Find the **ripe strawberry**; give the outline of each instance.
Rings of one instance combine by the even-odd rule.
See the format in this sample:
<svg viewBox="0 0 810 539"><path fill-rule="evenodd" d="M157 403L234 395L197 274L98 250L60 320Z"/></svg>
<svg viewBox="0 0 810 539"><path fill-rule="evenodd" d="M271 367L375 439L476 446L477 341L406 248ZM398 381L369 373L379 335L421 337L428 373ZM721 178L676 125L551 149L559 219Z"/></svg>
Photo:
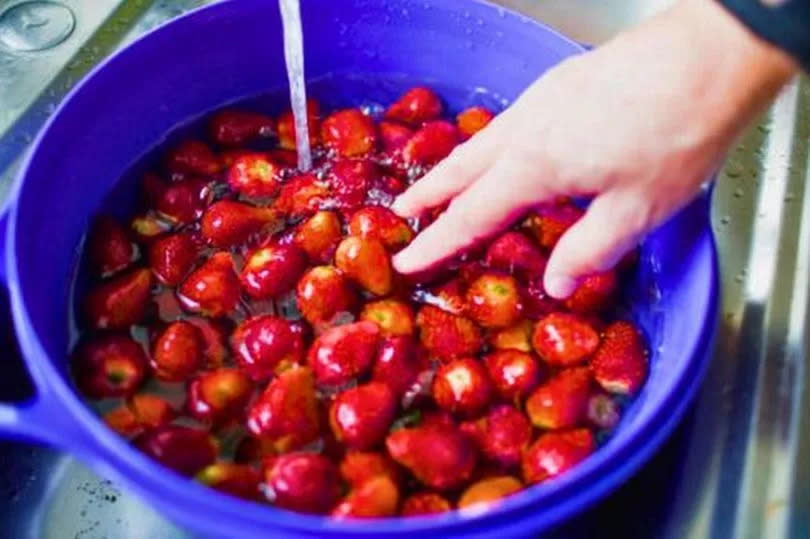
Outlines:
<svg viewBox="0 0 810 539"><path fill-rule="evenodd" d="M404 162L409 165L433 165L448 155L459 142L457 130L453 124L442 120L426 122L411 138L403 148L402 153Z"/></svg>
<svg viewBox="0 0 810 539"><path fill-rule="evenodd" d="M278 296L293 289L301 276L307 268L307 260L306 253L295 245L289 244L271 244L255 250L247 256L240 277L243 290L253 298L262 299L270 299Z"/></svg>
<svg viewBox="0 0 810 539"><path fill-rule="evenodd" d="M519 480L511 476L497 476L483 479L467 487L460 497L458 503L459 509L473 509L478 510L490 507L503 498L522 490L523 486Z"/></svg>
<svg viewBox="0 0 810 539"><path fill-rule="evenodd" d="M533 327L532 323L528 320L524 319L509 327L496 330L489 334L488 342L491 347L497 350L515 350L523 352L528 352L532 351L531 342L531 338Z"/></svg>
<svg viewBox="0 0 810 539"><path fill-rule="evenodd" d="M176 425L164 425L149 430L140 435L134 442L135 446L148 456L169 468L185 476L192 476L216 460L218 449L215 441L208 431Z"/></svg>
<svg viewBox="0 0 810 539"><path fill-rule="evenodd" d="M322 210L316 213L297 227L293 240L294 244L305 251L311 261L315 263L328 263L332 259L335 250L342 236L341 223L337 214L331 211Z"/></svg>
<svg viewBox="0 0 810 539"><path fill-rule="evenodd" d="M293 150L297 149L296 138L295 123L292 111L288 109L279 116L277 124L277 129L279 141L279 146L284 149ZM306 105L307 115L307 128L309 135L310 146L316 146L319 142L320 114L320 104L315 100L311 99L307 99Z"/></svg>
<svg viewBox="0 0 810 539"><path fill-rule="evenodd" d="M423 87L413 87L404 94L386 110L385 116L387 120L392 120L411 125L418 126L423 123L430 120L435 120L441 116L443 108L440 98L430 89Z"/></svg>
<svg viewBox="0 0 810 539"><path fill-rule="evenodd" d="M355 282L373 294L380 296L387 295L391 291L393 276L393 270L390 263L390 258L383 245L380 241L372 238L364 238L357 236L348 236L339 244L335 254L336 266Z"/></svg>
<svg viewBox="0 0 810 539"><path fill-rule="evenodd" d="M459 113L456 118L456 124L462 140L466 140L485 127L494 117L494 113L485 107L481 106L472 106Z"/></svg>
<svg viewBox="0 0 810 539"><path fill-rule="evenodd" d="M356 303L356 296L348 282L338 270L331 266L316 266L305 273L296 286L298 307L305 318L312 324L330 321L338 312L351 311Z"/></svg>
<svg viewBox="0 0 810 539"><path fill-rule="evenodd" d="M531 353L507 349L505 350L496 350L484 357L484 361L490 378L496 391L504 398L514 402L526 397L540 382L543 372L541 366Z"/></svg>
<svg viewBox="0 0 810 539"><path fill-rule="evenodd" d="M211 205L204 213L201 220L201 234L208 244L218 248L230 248L244 243L253 236L278 224L280 215L272 208L257 207L235 201L221 200Z"/></svg>
<svg viewBox="0 0 810 539"><path fill-rule="evenodd" d="M558 312L550 314L538 321L535 326L532 338L533 346L538 355L550 365L564 367L572 366L583 362L595 352L599 345L599 335L586 320L576 315Z"/></svg>
<svg viewBox="0 0 810 539"><path fill-rule="evenodd" d="M222 461L212 464L198 472L195 478L205 485L233 496L249 500L257 500L260 496L260 489L261 475L258 470L249 465L231 463Z"/></svg>
<svg viewBox="0 0 810 539"><path fill-rule="evenodd" d="M608 392L626 395L631 395L637 392L647 377L648 367L647 354L641 334L632 323L625 321L618 321L609 325L604 333L602 344L596 352L591 363L591 367L595 380Z"/></svg>
<svg viewBox="0 0 810 539"><path fill-rule="evenodd" d="M561 302L547 294L542 283L542 277L530 280L526 286L522 288L521 293L524 316L531 320L538 320L552 313L563 310L563 306Z"/></svg>
<svg viewBox="0 0 810 539"><path fill-rule="evenodd" d="M340 489L338 474L334 464L324 456L312 453L292 453L272 458L264 469L264 481L274 494L273 504L278 507L304 513L327 513L339 499Z"/></svg>
<svg viewBox="0 0 810 539"><path fill-rule="evenodd" d="M198 330L201 338L202 346L202 354L204 359L205 367L210 368L222 367L229 353L227 345L227 337L229 330L222 321L199 317L191 317L186 317L186 321L194 325Z"/></svg>
<svg viewBox="0 0 810 539"><path fill-rule="evenodd" d="M177 291L179 301L187 311L215 318L227 315L235 309L239 301L240 295L240 286L238 277L235 273L231 254L227 252L216 252L206 262L191 273L183 282Z"/></svg>
<svg viewBox="0 0 810 539"><path fill-rule="evenodd" d="M84 395L96 399L108 397L125 396L133 394L145 379L147 360L141 345L124 335L108 334L86 341L79 345L73 355L73 367L77 385Z"/></svg>
<svg viewBox="0 0 810 539"><path fill-rule="evenodd" d="M415 342L412 337L406 336L386 338L380 343L372 373L372 379L387 384L397 397L401 397L416 381L422 367Z"/></svg>
<svg viewBox="0 0 810 539"><path fill-rule="evenodd" d="M385 455L379 452L365 452L348 450L341 461L339 468L340 474L343 480L353 487L357 487L364 483L368 480L378 476L384 476L390 479L393 483L398 484L400 481L400 473L396 464Z"/></svg>
<svg viewBox="0 0 810 539"><path fill-rule="evenodd" d="M427 491L423 491L412 494L403 501L401 512L401 516L405 517L410 516L420 516L440 513L450 511L452 507L449 501L442 496L434 492Z"/></svg>
<svg viewBox="0 0 810 539"><path fill-rule="evenodd" d="M526 412L534 425L544 429L563 429L578 425L585 420L588 408L588 404L592 391L592 380L591 375L587 367L578 367L563 370L535 390L528 399L526 403Z"/></svg>
<svg viewBox="0 0 810 539"><path fill-rule="evenodd" d="M86 295L84 304L88 325L95 329L125 329L141 321L145 314L153 282L151 272L144 268L136 268L102 283L96 286Z"/></svg>
<svg viewBox="0 0 810 539"><path fill-rule="evenodd" d="M618 288L618 280L616 272L612 269L607 271L593 274L586 277L580 282L573 294L564 301L564 305L573 312L582 313L592 313L601 311L611 306L616 292Z"/></svg>
<svg viewBox="0 0 810 539"><path fill-rule="evenodd" d="M525 415L512 406L506 405L499 405L491 408L488 414L475 421L462 423L461 430L475 441L481 453L489 460L505 468L515 467L520 463L521 453L531 442L532 434L532 428Z"/></svg>
<svg viewBox="0 0 810 539"><path fill-rule="evenodd" d="M328 183L319 179L314 174L302 174L287 181L281 189L279 196L273 206L284 215L294 218L305 217L316 213L325 203L330 196Z"/></svg>
<svg viewBox="0 0 810 539"><path fill-rule="evenodd" d="M370 479L362 484L351 489L347 495L331 512L331 516L338 519L345 518L377 518L395 516L399 503L399 490L397 486L389 477L379 476Z"/></svg>
<svg viewBox="0 0 810 539"><path fill-rule="evenodd" d="M133 233L136 240L143 243L148 243L171 229L171 225L167 222L159 219L152 211L144 214L136 216L130 221L130 231Z"/></svg>
<svg viewBox="0 0 810 539"><path fill-rule="evenodd" d="M234 191L251 198L265 198L275 196L281 187L280 173L281 167L269 159L265 154L255 152L242 155L236 159L227 171L227 182Z"/></svg>
<svg viewBox="0 0 810 539"><path fill-rule="evenodd" d="M376 127L371 118L365 115L358 109L345 109L333 113L324 120L321 125L321 139L327 147L346 157L360 156L373 152L377 144L377 138Z"/></svg>
<svg viewBox="0 0 810 539"><path fill-rule="evenodd" d="M299 448L317 439L320 433L320 418L313 374L309 368L296 366L282 372L272 380L264 391L253 403L248 410L246 425L249 432L258 437L268 440L272 440L274 449L279 452L285 452Z"/></svg>
<svg viewBox="0 0 810 539"><path fill-rule="evenodd" d="M155 202L154 209L161 215L175 224L188 224L199 218L212 199L213 193L208 182L199 178L188 178L170 183L163 189Z"/></svg>
<svg viewBox="0 0 810 539"><path fill-rule="evenodd" d="M595 449L595 442L591 431L587 429L576 429L567 431L543 433L524 453L522 459L522 465L523 479L528 483L538 483L557 476L570 469L589 456Z"/></svg>
<svg viewBox="0 0 810 539"><path fill-rule="evenodd" d="M159 282L167 286L177 286L191 269L198 256L198 247L190 234L181 232L164 236L155 240L148 248L148 260L153 273Z"/></svg>
<svg viewBox="0 0 810 539"><path fill-rule="evenodd" d="M155 395L143 393L133 395L123 404L104 415L105 423L121 435L127 437L132 437L140 433L145 429L170 423L176 416L176 412L166 400Z"/></svg>
<svg viewBox="0 0 810 539"><path fill-rule="evenodd" d="M547 262L547 258L529 238L517 231L508 231L496 239L489 247L486 254L486 262L491 268L507 272L523 279L535 279L543 276Z"/></svg>
<svg viewBox="0 0 810 539"><path fill-rule="evenodd" d="M520 295L517 281L511 276L488 272L476 279L467 290L466 297L469 315L480 325L490 328L501 328L510 326L519 320L522 308Z"/></svg>
<svg viewBox="0 0 810 539"><path fill-rule="evenodd" d="M346 211L352 211L363 205L369 190L376 182L380 174L377 166L373 161L362 159L341 159L333 163L327 174L327 178L335 204L340 209Z"/></svg>
<svg viewBox="0 0 810 539"><path fill-rule="evenodd" d="M138 252L136 247L130 240L123 226L116 220L108 216L100 216L94 220L88 239L88 250L90 262L97 274L103 277L107 277L124 269L137 259Z"/></svg>
<svg viewBox="0 0 810 539"><path fill-rule="evenodd" d="M304 349L304 344L300 329L285 319L270 315L258 315L243 321L232 334L231 341L231 349L237 364L253 379L257 381L269 379L277 371L298 363L303 359Z"/></svg>
<svg viewBox="0 0 810 539"><path fill-rule="evenodd" d="M367 450L376 446L383 441L394 418L397 408L397 402L394 394L386 384L378 382L371 382L346 390L337 395L329 410L329 419L332 431L338 441L343 443L348 448L360 450Z"/></svg>
<svg viewBox="0 0 810 539"><path fill-rule="evenodd" d="M224 109L214 114L209 121L209 132L212 139L217 143L224 146L240 146L256 138L272 136L275 132L273 119L263 114L235 109Z"/></svg>
<svg viewBox="0 0 810 539"><path fill-rule="evenodd" d="M387 337L412 335L414 332L414 315L409 305L401 301L393 299L385 299L367 303L360 314L359 319L373 322L379 326L382 336Z"/></svg>
<svg viewBox="0 0 810 539"><path fill-rule="evenodd" d="M352 214L348 227L349 234L366 238L375 238L381 241L390 251L395 251L410 243L414 236L413 231L405 220L395 214L389 209L382 206L367 206Z"/></svg>
<svg viewBox="0 0 810 539"><path fill-rule="evenodd" d="M422 307L417 315L417 325L420 331L421 342L430 352L443 359L449 359L464 356L474 356L479 351L483 344L483 339L477 326L467 318L451 314L431 305L427 305Z"/></svg>
<svg viewBox="0 0 810 539"><path fill-rule="evenodd" d="M492 385L483 364L478 359L468 358L463 358L451 361L441 366L436 373L432 385L432 395L438 406L444 410L469 416L474 416L489 404L492 393Z"/></svg>
<svg viewBox="0 0 810 539"><path fill-rule="evenodd" d="M190 415L201 422L220 424L229 420L241 418L253 392L253 383L246 373L239 369L226 367L201 373L188 384L185 408Z"/></svg>
<svg viewBox="0 0 810 539"><path fill-rule="evenodd" d="M551 204L545 205L537 210L534 214L527 218L524 224L532 234L537 242L543 247L550 250L554 247L561 236L576 222L584 215L584 211L576 206L568 204Z"/></svg>
<svg viewBox="0 0 810 539"><path fill-rule="evenodd" d="M590 396L587 407L587 417L589 422L596 427L609 430L614 428L619 422L621 418L621 408L614 398L607 394L601 393L596 393Z"/></svg>
<svg viewBox="0 0 810 539"><path fill-rule="evenodd" d="M180 174L197 174L205 176L210 176L218 173L221 169L221 164L217 157L208 145L201 141L197 140L185 140L167 154L166 165L170 172Z"/></svg>
<svg viewBox="0 0 810 539"><path fill-rule="evenodd" d="M371 368L375 355L379 338L379 328L371 322L362 321L344 325L331 327L316 339L309 351L308 362L314 373L319 384L331 386L340 386L365 373Z"/></svg>
<svg viewBox="0 0 810 539"><path fill-rule="evenodd" d="M378 125L382 149L385 154L392 157L398 155L404 146L413 134L413 130L403 125L394 122L382 121Z"/></svg>
<svg viewBox="0 0 810 539"><path fill-rule="evenodd" d="M151 365L156 378L166 381L175 382L184 381L203 365L202 349L203 343L198 329L188 322L181 320L172 323L163 330L155 341L152 352Z"/></svg>

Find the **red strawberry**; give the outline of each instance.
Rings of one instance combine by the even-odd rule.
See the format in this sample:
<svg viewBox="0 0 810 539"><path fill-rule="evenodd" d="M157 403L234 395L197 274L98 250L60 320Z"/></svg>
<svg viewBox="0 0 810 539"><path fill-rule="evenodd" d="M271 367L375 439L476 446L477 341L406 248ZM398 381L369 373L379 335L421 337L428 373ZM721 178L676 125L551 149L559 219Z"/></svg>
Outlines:
<svg viewBox="0 0 810 539"><path fill-rule="evenodd" d="M338 500L340 493L338 473L333 463L325 457L314 453L293 453L272 458L264 470L264 481L274 494L273 504L278 507L304 513L327 513Z"/></svg>
<svg viewBox="0 0 810 539"><path fill-rule="evenodd" d="M534 425L544 429L561 429L575 426L583 422L587 413L588 403L592 390L591 374L586 367L578 367L561 371L534 391L526 402L526 412Z"/></svg>
<svg viewBox="0 0 810 539"><path fill-rule="evenodd" d="M468 416L474 416L490 403L492 392L492 385L483 364L478 359L466 358L454 360L441 366L436 373L432 385L432 395L438 406L445 410L462 414Z"/></svg>
<svg viewBox="0 0 810 539"><path fill-rule="evenodd" d="M259 137L268 137L274 134L274 122L272 118L263 114L235 109L224 109L213 115L209 122L209 132L213 140L219 144L226 146L239 146Z"/></svg>
<svg viewBox="0 0 810 539"><path fill-rule="evenodd" d="M249 149L241 148L236 149L227 149L223 151L218 155L223 165L226 169L231 167L237 160L244 156L248 156L257 152ZM266 152L262 155L268 155Z"/></svg>
<svg viewBox="0 0 810 539"><path fill-rule="evenodd" d="M309 351L308 361L314 372L319 384L337 386L344 384L370 370L374 359L379 338L379 329L375 324L363 321L330 328L316 339Z"/></svg>
<svg viewBox="0 0 810 539"><path fill-rule="evenodd" d="M302 174L291 179L284 184L276 201L274 207L284 215L295 218L308 216L317 212L330 196L328 183L319 179L314 174Z"/></svg>
<svg viewBox="0 0 810 539"><path fill-rule="evenodd" d="M510 326L519 320L522 308L517 281L512 276L488 272L475 280L469 287L466 294L468 313L480 325L491 328L501 328Z"/></svg>
<svg viewBox="0 0 810 539"><path fill-rule="evenodd" d="M259 299L269 299L274 298L294 288L298 280L307 268L307 258L305 252L294 245L272 244L255 250L247 256L240 277L243 289L250 296Z"/></svg>
<svg viewBox="0 0 810 539"><path fill-rule="evenodd" d="M145 314L153 282L151 272L144 268L136 268L102 283L91 289L85 298L85 311L89 327L96 329L125 329L141 321Z"/></svg>
<svg viewBox="0 0 810 539"><path fill-rule="evenodd" d="M378 452L369 452L353 451L347 451L340 464L339 468L341 477L352 487L356 487L377 476L385 476L395 483L399 483L400 479L400 474L396 464L383 454Z"/></svg>
<svg viewBox="0 0 810 539"><path fill-rule="evenodd" d="M599 336L592 326L584 319L576 315L558 312L550 314L538 321L535 326L532 338L533 347L540 357L550 365L564 367L576 365L584 361L594 353L599 345Z"/></svg>
<svg viewBox="0 0 810 539"><path fill-rule="evenodd" d="M147 394L135 394L122 405L108 412L104 416L105 423L122 436L129 437L137 435L146 428L155 427L169 423L176 417L176 412L166 400L155 395Z"/></svg>
<svg viewBox="0 0 810 539"><path fill-rule="evenodd" d="M387 384L397 396L402 396L416 381L418 374L422 369L419 360L416 342L410 337L401 336L386 339L381 342L373 368L372 379Z"/></svg>
<svg viewBox="0 0 810 539"><path fill-rule="evenodd" d="M461 495L458 502L458 509L464 509L466 508L478 510L492 506L502 499L523 489L522 483L517 479L511 476L497 476L483 479L469 486Z"/></svg>
<svg viewBox="0 0 810 539"><path fill-rule="evenodd" d="M369 190L379 177L379 171L377 165L370 160L358 159L342 159L333 163L327 175L327 180L331 188L331 193L338 208L343 210L352 211L363 205Z"/></svg>
<svg viewBox="0 0 810 539"><path fill-rule="evenodd" d="M156 202L155 209L162 215L174 223L185 224L190 223L199 218L212 199L212 192L208 183L204 180L196 178L190 178L173 182L166 187Z"/></svg>
<svg viewBox="0 0 810 539"><path fill-rule="evenodd" d="M137 258L138 252L136 246L130 241L124 228L118 221L108 216L101 216L94 220L88 239L88 250L90 262L98 275L105 277L118 272L126 268Z"/></svg>
<svg viewBox="0 0 810 539"><path fill-rule="evenodd" d="M203 237L210 245L220 248L227 248L236 246L244 243L253 236L278 224L279 218L278 212L271 208L257 207L235 201L223 200L211 205L204 213L201 220L201 232Z"/></svg>
<svg viewBox="0 0 810 539"><path fill-rule="evenodd" d="M538 483L557 476L567 471L589 456L595 449L595 442L591 431L587 429L576 429L571 431L549 432L541 435L523 454L522 463L523 478L528 483Z"/></svg>
<svg viewBox="0 0 810 539"><path fill-rule="evenodd" d="M512 326L494 331L489 335L488 342L491 347L498 350L515 350L523 352L529 352L532 350L531 343L531 337L533 329L532 323L528 320L522 320Z"/></svg>
<svg viewBox="0 0 810 539"><path fill-rule="evenodd" d="M279 116L277 124L277 129L280 147L289 150L293 150L297 149L296 138L295 123L292 111L288 109ZM316 146L319 142L320 107L318 102L312 99L308 99L306 104L307 114L307 128L309 135L310 146Z"/></svg>
<svg viewBox="0 0 810 539"><path fill-rule="evenodd" d="M567 204L549 204L540 208L526 220L525 225L534 236L537 242L543 247L550 250L554 247L561 236L576 222L584 215L584 211L574 205L566 203Z"/></svg>
<svg viewBox="0 0 810 539"><path fill-rule="evenodd" d="M466 318L448 313L434 306L427 305L422 307L417 315L417 325L420 331L421 342L430 352L444 359L465 356L474 356L484 344L479 330L473 322Z"/></svg>
<svg viewBox="0 0 810 539"><path fill-rule="evenodd" d="M637 392L647 377L648 367L647 354L641 334L632 323L625 321L618 321L609 325L604 333L602 344L596 352L591 363L592 371L597 382L608 392L627 395L631 395Z"/></svg>
<svg viewBox="0 0 810 539"><path fill-rule="evenodd" d="M238 277L234 270L232 256L227 252L216 252L204 264L192 272L183 282L177 291L178 298L185 309L194 313L198 313L215 318L226 315L234 310L239 302L240 294L240 286Z"/></svg>
<svg viewBox="0 0 810 539"><path fill-rule="evenodd" d="M349 236L342 241L337 248L335 256L336 266L359 285L375 295L382 296L388 294L392 288L393 272L390 262L390 258L383 245L380 241L372 238L364 238L357 236Z"/></svg>
<svg viewBox="0 0 810 539"><path fill-rule="evenodd" d="M156 377L161 380L175 382L184 381L203 365L202 351L203 343L198 329L188 322L181 320L172 323L163 330L156 339L152 351L151 365Z"/></svg>
<svg viewBox="0 0 810 539"><path fill-rule="evenodd" d="M323 210L316 213L297 227L293 240L294 244L304 250L313 263L327 263L332 259L335 250L342 236L341 223L337 213Z"/></svg>
<svg viewBox="0 0 810 539"><path fill-rule="evenodd" d="M390 250L395 251L410 243L414 236L413 231L405 220L395 214L387 208L380 206L366 206L353 214L348 225L349 233L355 236L377 238Z"/></svg>
<svg viewBox="0 0 810 539"><path fill-rule="evenodd" d="M347 281L337 269L331 266L316 266L305 273L296 286L298 307L305 318L311 323L328 322L338 313L352 310L356 303L356 296Z"/></svg>
<svg viewBox="0 0 810 539"><path fill-rule="evenodd" d="M201 373L192 380L187 387L186 410L191 416L200 421L208 423L220 423L233 419L240 419L253 393L253 384L250 378L242 370L234 368L221 368Z"/></svg>
<svg viewBox="0 0 810 539"><path fill-rule="evenodd" d="M385 299L366 304L360 315L360 320L367 320L378 325L384 337L412 335L414 331L414 315L409 305L401 301L393 299Z"/></svg>
<svg viewBox="0 0 810 539"><path fill-rule="evenodd" d="M539 384L543 371L539 363L530 353L507 349L494 351L485 357L484 361L490 378L496 390L503 398L514 401L524 398Z"/></svg>
<svg viewBox="0 0 810 539"><path fill-rule="evenodd" d="M587 407L587 417L590 423L598 428L607 429L612 429L618 424L621 417L621 408L614 398L609 395L602 393L596 393L590 396Z"/></svg>
<svg viewBox="0 0 810 539"><path fill-rule="evenodd" d="M501 270L525 279L532 279L541 278L544 274L547 261L546 257L531 240L521 233L516 231L509 231L497 238L489 247L486 254L486 262L491 268Z"/></svg>
<svg viewBox="0 0 810 539"><path fill-rule="evenodd" d="M281 186L281 181L279 175L281 171L281 167L269 159L265 154L254 152L239 156L227 170L227 181L233 190L248 197L257 198L275 197Z"/></svg>
<svg viewBox="0 0 810 539"><path fill-rule="evenodd" d="M191 269L198 255L198 248L192 237L187 233L176 233L156 239L148 248L148 259L153 273L160 282L168 286L177 286Z"/></svg>
<svg viewBox="0 0 810 539"><path fill-rule="evenodd" d="M96 399L108 397L125 396L133 394L144 380L147 362L142 346L127 336L111 334L98 337L80 344L73 355L73 367L77 385L84 395Z"/></svg>
<svg viewBox="0 0 810 539"><path fill-rule="evenodd" d="M520 463L521 453L531 442L532 434L532 428L525 415L512 406L506 405L499 405L492 408L487 415L475 421L468 422L461 425L461 429L474 440L482 454L489 460L507 468L515 467Z"/></svg>
<svg viewBox="0 0 810 539"><path fill-rule="evenodd" d="M522 289L522 296L523 313L529 320L538 320L550 314L563 309L562 303L556 299L548 295L545 290L542 281L541 277L529 281L528 285Z"/></svg>
<svg viewBox="0 0 810 539"><path fill-rule="evenodd" d="M394 418L397 408L397 402L394 394L386 384L378 382L370 382L365 384L346 390L337 395L329 410L329 419L331 427L336 439L351 449L366 450L371 449L383 441Z"/></svg>
<svg viewBox="0 0 810 539"><path fill-rule="evenodd" d="M399 490L397 486L389 477L379 476L368 480L362 484L353 488L347 495L331 512L332 518L377 518L395 516L399 503Z"/></svg>
<svg viewBox="0 0 810 539"><path fill-rule="evenodd" d="M476 463L476 454L474 445L468 437L452 426L420 426L400 429L387 436L386 445L389 453L394 460L406 468L422 483L430 488L438 490L451 490L464 484L472 476Z"/></svg>
<svg viewBox="0 0 810 539"><path fill-rule="evenodd" d="M130 230L134 235L136 240L144 243L148 243L168 231L172 227L169 223L160 219L152 212L140 215L134 217L130 223Z"/></svg>
<svg viewBox="0 0 810 539"><path fill-rule="evenodd" d="M458 134L454 125L446 121L438 120L425 123L411 138L406 144L402 151L403 161L408 164L425 165L433 165L448 155L459 142Z"/></svg>
<svg viewBox="0 0 810 539"><path fill-rule="evenodd" d="M252 378L257 381L269 379L278 368L287 368L292 365L300 362L303 358L304 344L300 330L295 326L285 319L270 315L258 315L243 321L234 332L231 338L231 349L238 365Z"/></svg>
<svg viewBox="0 0 810 539"><path fill-rule="evenodd" d="M373 152L376 147L377 141L376 127L371 119L358 109L345 109L333 113L324 120L321 125L321 139L326 146L335 151L340 155L348 157L359 156Z"/></svg>
<svg viewBox="0 0 810 539"><path fill-rule="evenodd" d="M273 441L273 447L280 452L290 451L301 447L317 439L320 433L320 416L312 371L308 368L295 366L282 372L272 380L259 398L255 400L248 410L246 425L249 431L255 436Z"/></svg>
<svg viewBox="0 0 810 539"><path fill-rule="evenodd" d="M212 436L206 431L177 425L164 425L147 431L138 437L134 443L143 453L167 467L183 475L192 476L215 461L218 451L216 443Z"/></svg>
<svg viewBox="0 0 810 539"><path fill-rule="evenodd" d="M403 501L401 512L401 516L418 516L434 514L450 511L453 508L448 500L435 492L423 491L411 495Z"/></svg>
<svg viewBox="0 0 810 539"><path fill-rule="evenodd" d="M604 272L593 274L586 277L579 283L573 294L564 301L565 306L572 311L579 313L591 313L601 311L611 306L613 299L618 288L618 279L615 270L609 270Z"/></svg>
<svg viewBox="0 0 810 539"><path fill-rule="evenodd" d="M378 125L382 149L387 155L392 156L397 155L412 136L413 130L403 125L394 122L382 121Z"/></svg>
<svg viewBox="0 0 810 539"><path fill-rule="evenodd" d="M218 462L205 468L196 474L196 479L205 485L233 496L249 500L259 499L261 475L257 469L247 465L225 462Z"/></svg>
<svg viewBox="0 0 810 539"><path fill-rule="evenodd" d="M218 173L221 169L221 163L210 147L203 142L198 140L185 140L172 150L167 156L166 163L167 167L172 173L185 174L197 174L205 176L210 176Z"/></svg>
<svg viewBox="0 0 810 539"><path fill-rule="evenodd" d="M443 111L442 103L438 96L430 89L423 87L413 87L404 94L394 103L387 109L385 115L386 119L398 121L409 125L418 126L427 121L436 119L440 117Z"/></svg>
<svg viewBox="0 0 810 539"><path fill-rule="evenodd" d="M222 322L202 317L187 317L186 321L194 325L199 331L202 344L202 354L205 361L205 366L209 368L222 367L228 354L227 339L228 330Z"/></svg>
<svg viewBox="0 0 810 539"><path fill-rule="evenodd" d="M494 117L494 113L485 107L481 106L472 106L459 113L456 118L456 124L462 140L466 140L485 127Z"/></svg>

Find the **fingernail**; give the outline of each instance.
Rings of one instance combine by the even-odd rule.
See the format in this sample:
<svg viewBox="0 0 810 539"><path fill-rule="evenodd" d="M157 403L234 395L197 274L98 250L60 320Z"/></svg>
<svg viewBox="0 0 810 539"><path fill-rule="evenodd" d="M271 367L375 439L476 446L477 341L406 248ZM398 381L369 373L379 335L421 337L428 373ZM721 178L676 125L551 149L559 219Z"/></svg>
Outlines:
<svg viewBox="0 0 810 539"><path fill-rule="evenodd" d="M555 298L560 299L566 298L572 294L576 288L577 284L576 280L562 274L552 274L546 276L544 282L545 287L548 294Z"/></svg>
<svg viewBox="0 0 810 539"><path fill-rule="evenodd" d="M392 264L395 270L400 273L407 273L408 268L407 259L407 254L407 248L396 255L392 258Z"/></svg>

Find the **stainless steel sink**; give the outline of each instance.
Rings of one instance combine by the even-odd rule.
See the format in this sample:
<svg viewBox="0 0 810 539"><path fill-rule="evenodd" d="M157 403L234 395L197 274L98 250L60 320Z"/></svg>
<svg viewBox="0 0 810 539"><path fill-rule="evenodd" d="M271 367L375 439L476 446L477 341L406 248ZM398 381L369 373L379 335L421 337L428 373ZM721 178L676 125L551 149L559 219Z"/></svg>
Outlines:
<svg viewBox="0 0 810 539"><path fill-rule="evenodd" d="M643 470L612 496L551 535L558 537L623 536L686 537L810 537L810 395L805 389L809 374L806 367L810 253L810 191L806 188L810 166L810 81L803 77L790 85L762 118L742 138L727 160L714 193L712 220L720 254L723 278L723 307L713 363L697 401L673 437ZM20 156L57 103L81 76L113 50L162 21L207 2L203 0L52 0L69 11L51 7L4 18L4 14L24 0L0 0L0 197L6 189ZM48 449L7 442L0 444L0 536L20 538L172 538L186 535L106 479L99 478L69 456ZM584 43L598 44L620 30L666 7L670 0L507 0L501 3L543 20ZM2 365L4 375L14 365ZM36 35L19 35L28 29Z"/></svg>

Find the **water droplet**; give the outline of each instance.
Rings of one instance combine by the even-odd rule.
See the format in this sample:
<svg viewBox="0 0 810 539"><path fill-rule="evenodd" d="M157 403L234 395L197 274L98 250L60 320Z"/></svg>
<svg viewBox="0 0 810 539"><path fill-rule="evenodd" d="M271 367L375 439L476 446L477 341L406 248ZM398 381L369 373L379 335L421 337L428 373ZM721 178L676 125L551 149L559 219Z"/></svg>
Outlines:
<svg viewBox="0 0 810 539"><path fill-rule="evenodd" d="M769 133L771 129L769 125L762 124L758 124L757 128L761 133L765 134Z"/></svg>
<svg viewBox="0 0 810 539"><path fill-rule="evenodd" d="M743 189L739 188L733 192L733 196L736 198L741 198L744 194L744 193Z"/></svg>
<svg viewBox="0 0 810 539"><path fill-rule="evenodd" d="M734 279L738 283L742 283L744 280L744 275L742 274L737 274Z"/></svg>
<svg viewBox="0 0 810 539"><path fill-rule="evenodd" d="M466 20L467 19L471 18L471 13L468 11L466 10L463 12L463 16Z"/></svg>
<svg viewBox="0 0 810 539"><path fill-rule="evenodd" d="M796 196L791 193L787 193L784 199L785 202L787 203L793 201L795 197Z"/></svg>
<svg viewBox="0 0 810 539"><path fill-rule="evenodd" d="M484 26L484 20L480 18L479 18L477 19L476 20L476 24L479 26Z"/></svg>
<svg viewBox="0 0 810 539"><path fill-rule="evenodd" d="M404 7L401 11L401 13L403 17L407 17L409 14L408 10L405 8Z"/></svg>
<svg viewBox="0 0 810 539"><path fill-rule="evenodd" d="M13 50L30 52L43 50L51 48L63 42L73 31L75 27L75 18L72 12L68 7L55 2L35 0L18 4L0 13L0 43Z"/></svg>
<svg viewBox="0 0 810 539"><path fill-rule="evenodd" d="M498 7L497 10L499 17L504 18L506 14L506 10L504 8L500 7Z"/></svg>
<svg viewBox="0 0 810 539"><path fill-rule="evenodd" d="M730 221L730 217L728 216L724 216L720 218L720 223L723 225L727 225Z"/></svg>

